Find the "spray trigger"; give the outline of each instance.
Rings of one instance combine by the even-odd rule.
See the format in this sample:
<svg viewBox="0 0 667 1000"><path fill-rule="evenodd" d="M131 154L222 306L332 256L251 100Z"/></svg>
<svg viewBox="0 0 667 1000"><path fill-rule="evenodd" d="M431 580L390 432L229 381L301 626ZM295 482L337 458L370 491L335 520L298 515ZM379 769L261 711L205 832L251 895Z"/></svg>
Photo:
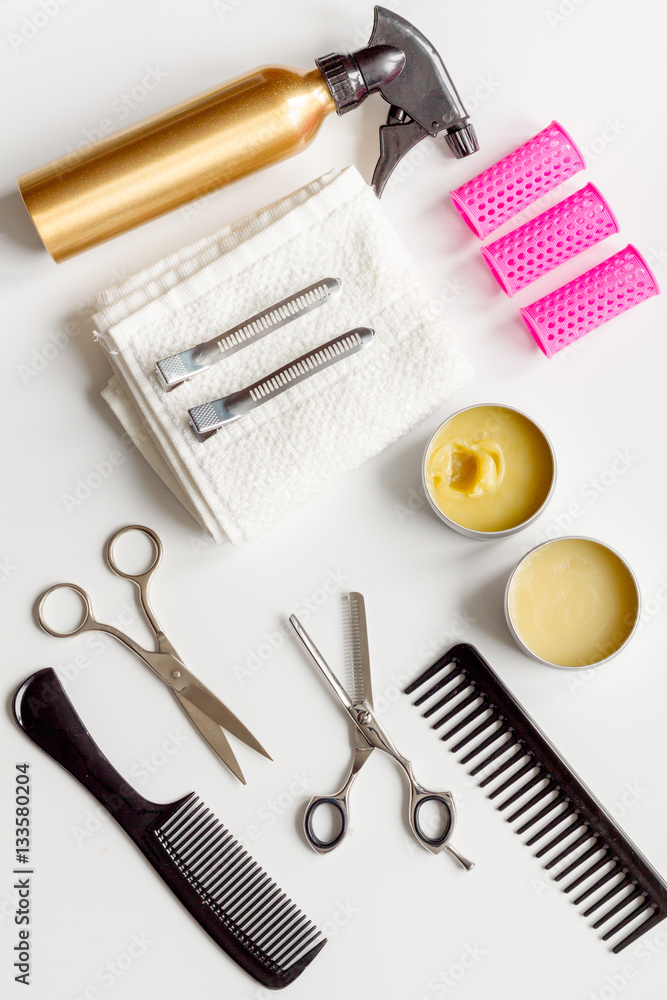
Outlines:
<svg viewBox="0 0 667 1000"><path fill-rule="evenodd" d="M444 132L450 151L459 159L479 149L474 129L459 95L437 50L415 26L394 12L376 5L373 30L367 46L354 53L333 53L316 60L328 86L339 116L357 107L370 93L378 92L390 106L386 124L380 127L380 156L373 175L372 186L378 196L401 158L423 138Z"/></svg>

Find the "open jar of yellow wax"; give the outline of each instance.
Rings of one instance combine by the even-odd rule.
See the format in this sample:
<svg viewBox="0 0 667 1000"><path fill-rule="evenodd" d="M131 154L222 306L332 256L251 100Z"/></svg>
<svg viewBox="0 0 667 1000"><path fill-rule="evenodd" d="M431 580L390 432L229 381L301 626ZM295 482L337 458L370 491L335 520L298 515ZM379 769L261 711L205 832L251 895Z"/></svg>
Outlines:
<svg viewBox="0 0 667 1000"><path fill-rule="evenodd" d="M638 625L640 614L640 595L636 578L628 565L617 552L597 540L576 536L568 536L541 544L526 555L511 574L505 593L505 615L512 635L522 650L541 663L570 669L588 667L607 662L627 644Z"/></svg>
<svg viewBox="0 0 667 1000"><path fill-rule="evenodd" d="M536 519L549 501L555 485L556 463L552 447L544 431L526 415L511 407L499 405L478 405L461 410L440 426L427 445L422 470L425 493L431 505L440 518L452 528L469 537L478 538L497 538L516 532Z"/></svg>

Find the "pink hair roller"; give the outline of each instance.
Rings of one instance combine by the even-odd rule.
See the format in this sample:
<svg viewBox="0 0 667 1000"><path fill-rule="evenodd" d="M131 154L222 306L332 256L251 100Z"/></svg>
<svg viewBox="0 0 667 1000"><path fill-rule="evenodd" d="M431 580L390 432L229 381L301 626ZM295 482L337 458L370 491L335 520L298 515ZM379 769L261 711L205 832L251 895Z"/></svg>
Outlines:
<svg viewBox="0 0 667 1000"><path fill-rule="evenodd" d="M492 232L527 206L585 167L584 159L574 142L558 122L554 122L516 150L449 194L454 205L473 232L481 239Z"/></svg>
<svg viewBox="0 0 667 1000"><path fill-rule="evenodd" d="M618 223L608 204L594 185L588 184L559 203L513 231L481 249L487 264L505 292L510 296L554 268L618 231Z"/></svg>
<svg viewBox="0 0 667 1000"><path fill-rule="evenodd" d="M634 246L629 245L573 280L521 310L521 314L535 340L546 356L550 357L615 316L660 292L659 286L647 263Z"/></svg>

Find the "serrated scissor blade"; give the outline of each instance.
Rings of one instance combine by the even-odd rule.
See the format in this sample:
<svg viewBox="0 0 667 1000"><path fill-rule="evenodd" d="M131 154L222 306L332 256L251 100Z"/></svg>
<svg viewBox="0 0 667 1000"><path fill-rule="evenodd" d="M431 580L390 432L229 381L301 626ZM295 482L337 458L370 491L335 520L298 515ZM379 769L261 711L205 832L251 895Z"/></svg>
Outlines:
<svg viewBox="0 0 667 1000"><path fill-rule="evenodd" d="M357 592L350 592L347 596L349 611L348 634L349 653L351 658L353 697L356 704L364 701L373 709L373 698L370 667L370 660L365 605L364 596Z"/></svg>

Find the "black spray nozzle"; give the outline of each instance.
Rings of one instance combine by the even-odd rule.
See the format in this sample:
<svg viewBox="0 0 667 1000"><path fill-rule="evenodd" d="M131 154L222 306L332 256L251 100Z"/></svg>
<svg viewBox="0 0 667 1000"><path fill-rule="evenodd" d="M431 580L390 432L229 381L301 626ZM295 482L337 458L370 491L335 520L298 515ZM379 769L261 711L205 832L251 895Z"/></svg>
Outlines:
<svg viewBox="0 0 667 1000"><path fill-rule="evenodd" d="M450 149L458 159L478 150L476 135L460 97L437 50L412 24L392 11L376 6L373 30L367 46L352 54L331 54L315 60L325 78L339 114L343 114L359 105L370 93L379 92L390 105L387 124L380 128L381 154L371 184L379 196L392 171L404 154L426 135L435 136L444 131Z"/></svg>

